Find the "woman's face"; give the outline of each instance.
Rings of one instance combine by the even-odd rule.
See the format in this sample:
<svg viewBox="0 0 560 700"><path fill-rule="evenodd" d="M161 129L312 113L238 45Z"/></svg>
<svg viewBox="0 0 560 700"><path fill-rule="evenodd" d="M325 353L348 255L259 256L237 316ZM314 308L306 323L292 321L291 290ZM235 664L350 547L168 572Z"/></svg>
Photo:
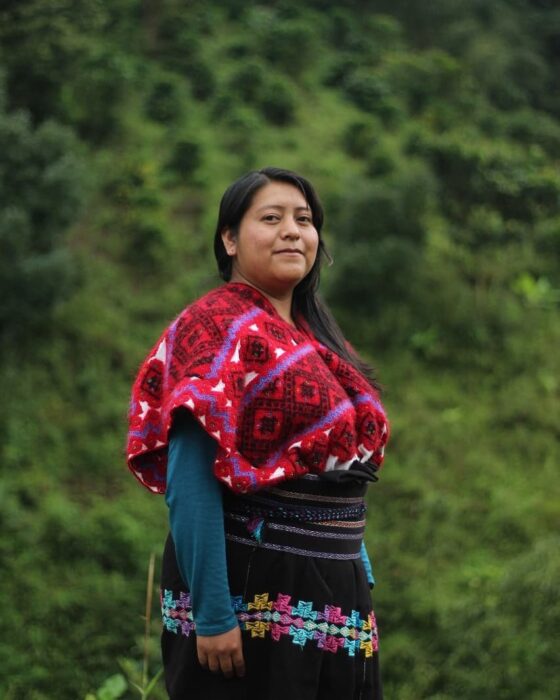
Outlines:
<svg viewBox="0 0 560 700"><path fill-rule="evenodd" d="M238 235L234 238L229 230L225 230L222 237L227 252L233 259L231 281L246 282L275 297L290 296L294 288L310 271L316 259L319 238L312 219L312 213L302 192L295 186L282 182L271 182L257 191L249 208L241 220Z"/></svg>

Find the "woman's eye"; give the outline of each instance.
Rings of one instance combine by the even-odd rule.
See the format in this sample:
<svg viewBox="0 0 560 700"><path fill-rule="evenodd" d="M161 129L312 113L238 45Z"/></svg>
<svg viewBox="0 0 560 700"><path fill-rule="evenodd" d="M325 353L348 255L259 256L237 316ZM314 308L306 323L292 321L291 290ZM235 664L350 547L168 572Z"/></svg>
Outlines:
<svg viewBox="0 0 560 700"><path fill-rule="evenodd" d="M312 222L311 217L307 216L302 216L304 217L299 217L299 221L303 223L308 224Z"/></svg>
<svg viewBox="0 0 560 700"><path fill-rule="evenodd" d="M270 214L263 217L263 220L268 221L272 221L274 222L278 220L278 216L273 214Z"/></svg>

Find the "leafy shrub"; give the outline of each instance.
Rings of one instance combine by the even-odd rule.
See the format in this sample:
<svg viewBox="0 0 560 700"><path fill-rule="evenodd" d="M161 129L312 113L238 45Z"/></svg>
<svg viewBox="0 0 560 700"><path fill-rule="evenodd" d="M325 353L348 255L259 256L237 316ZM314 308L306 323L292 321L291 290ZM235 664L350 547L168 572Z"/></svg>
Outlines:
<svg viewBox="0 0 560 700"><path fill-rule="evenodd" d="M549 115L542 113L537 113L533 110L521 110L501 116L500 125L504 133L515 141L526 144L527 146L538 145L545 151L556 158L560 157L560 124Z"/></svg>
<svg viewBox="0 0 560 700"><path fill-rule="evenodd" d="M352 191L347 194L345 209L334 223L336 233L334 254L336 261L332 290L338 305L359 310L369 315L381 310L385 304L415 295L415 281L420 264L425 234L423 218L426 212L433 185L428 173L421 168L411 169L406 173L400 172L387 182L375 182L368 180L353 185ZM359 275L350 271L361 270Z"/></svg>
<svg viewBox="0 0 560 700"><path fill-rule="evenodd" d="M102 4L80 0L70 5L62 0L51 0L46 3L39 0L31 0L25 3L9 3L3 10L0 19L0 43L3 47L2 61L8 68L7 88L11 107L23 107L30 112L37 123L51 118L71 126L84 138L99 142L114 134L119 124L119 111L129 83L134 75L134 61L121 49L123 42L112 44L107 35L112 21L110 10Z"/></svg>
<svg viewBox="0 0 560 700"><path fill-rule="evenodd" d="M359 67L345 77L343 85L344 92L353 103L365 112L379 116L385 124L390 124L394 126L401 121L404 115L403 109L395 95L390 81L378 72L368 67Z"/></svg>
<svg viewBox="0 0 560 700"><path fill-rule="evenodd" d="M0 118L0 149L3 159L0 169L0 280L0 324L6 332L14 333L21 338L30 326L48 324L53 307L69 295L78 280L79 272L72 254L65 244L65 234L69 224L77 218L86 190L86 178L79 143L71 131L53 122L47 122L36 129L32 127L29 117L23 113L13 114L1 113Z"/></svg>
<svg viewBox="0 0 560 700"><path fill-rule="evenodd" d="M135 79L135 68L130 58L121 52L102 44L95 43L83 58L74 78L61 85L60 94L61 118L72 123L81 137L94 143L100 143L117 133L120 126L119 112L122 99L128 93L130 83Z"/></svg>
<svg viewBox="0 0 560 700"><path fill-rule="evenodd" d="M329 87L339 88L343 88L348 76L362 64L361 60L352 54L340 52L336 54L327 61L323 77L323 84Z"/></svg>
<svg viewBox="0 0 560 700"><path fill-rule="evenodd" d="M191 182L196 172L202 163L202 152L200 144L193 140L180 140L175 145L167 164L168 169L179 176L186 182Z"/></svg>
<svg viewBox="0 0 560 700"><path fill-rule="evenodd" d="M510 146L506 141L491 143L481 138L475 130L467 140L464 133L454 132L441 135L422 137L409 151L427 156L442 184L442 205L446 214L454 219L463 220L472 206L485 205L499 210L503 217L528 221L546 212L553 213L560 194L560 178L556 170L544 165L543 153L537 149L528 150Z"/></svg>
<svg viewBox="0 0 560 700"><path fill-rule="evenodd" d="M191 91L194 97L199 100L204 101L212 97L215 92L217 83L214 73L209 65L201 59L193 59L189 64L186 74L191 86Z"/></svg>
<svg viewBox="0 0 560 700"><path fill-rule="evenodd" d="M320 54L320 45L318 41L316 28L305 20L276 20L271 31L258 33L257 50L259 55L261 55L273 65L288 74L293 78L297 78L305 70L311 68L318 59Z"/></svg>
<svg viewBox="0 0 560 700"><path fill-rule="evenodd" d="M458 609L454 609L446 621L451 633L449 655L445 670L448 681L447 688L454 696L471 700L485 696L499 698L517 697L552 698L560 694L560 678L549 670L554 666L558 630L560 623L560 608L555 584L560 574L558 554L559 541L556 536L538 541L529 551L511 562L497 581L485 588L474 600L470 598Z"/></svg>
<svg viewBox="0 0 560 700"><path fill-rule="evenodd" d="M241 61L234 69L228 81L228 93L232 95L236 101L252 104L257 104L260 96L267 81L269 70L259 61L253 59Z"/></svg>
<svg viewBox="0 0 560 700"><path fill-rule="evenodd" d="M156 219L144 215L131 218L125 229L125 233L127 241L126 252L127 262L134 268L145 273L154 272L164 265L169 251L169 245L168 234L164 226Z"/></svg>
<svg viewBox="0 0 560 700"><path fill-rule="evenodd" d="M398 166L397 158L393 152L386 146L378 146L366 154L366 174L370 177L374 178L386 176L395 171Z"/></svg>
<svg viewBox="0 0 560 700"><path fill-rule="evenodd" d="M270 78L263 87L259 96L259 106L265 118L272 124L278 126L284 126L290 124L295 118L296 100L290 81L280 76Z"/></svg>
<svg viewBox="0 0 560 700"><path fill-rule="evenodd" d="M444 51L432 50L420 54L403 53L390 56L385 67L386 78L395 93L401 95L407 103L411 113L419 112L439 100L451 98L460 91L462 83L461 67L458 61Z"/></svg>
<svg viewBox="0 0 560 700"><path fill-rule="evenodd" d="M155 121L166 123L170 123L177 122L181 116L183 104L175 81L169 80L160 80L153 85L145 101L145 111L148 116Z"/></svg>
<svg viewBox="0 0 560 700"><path fill-rule="evenodd" d="M376 145L379 139L379 124L373 119L364 119L359 121L355 121L348 125L343 134L342 139L343 146L346 152L353 157L358 158L363 158L367 156Z"/></svg>

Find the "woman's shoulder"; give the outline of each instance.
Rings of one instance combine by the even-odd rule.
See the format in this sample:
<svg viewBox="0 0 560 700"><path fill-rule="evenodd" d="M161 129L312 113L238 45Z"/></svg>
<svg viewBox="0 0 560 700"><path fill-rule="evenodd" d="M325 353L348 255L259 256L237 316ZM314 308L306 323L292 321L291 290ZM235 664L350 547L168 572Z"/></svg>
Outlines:
<svg viewBox="0 0 560 700"><path fill-rule="evenodd" d="M175 321L170 327L171 331L185 327L201 327L211 331L213 335L226 336L235 320L240 330L255 317L259 315L270 315L269 304L259 292L244 284L232 283L227 283L211 290L184 308Z"/></svg>
<svg viewBox="0 0 560 700"><path fill-rule="evenodd" d="M254 318L263 312L246 293L244 286L227 283L208 292L187 306L168 328L165 335L169 346L180 354L183 350L191 355L202 349L206 355L211 351L217 351L225 342L227 346L236 339L243 339L247 334Z"/></svg>
<svg viewBox="0 0 560 700"><path fill-rule="evenodd" d="M225 289L225 285L223 285L212 289L196 299L188 303L179 314L179 318L192 315L198 315L208 313L212 313L213 309L221 305L219 300L223 297Z"/></svg>
<svg viewBox="0 0 560 700"><path fill-rule="evenodd" d="M220 288L216 288L206 293L185 307L167 329L166 336L170 345L175 348L183 348L193 352L198 347L210 345L214 346L222 342L224 335L224 315L227 310L221 299Z"/></svg>
<svg viewBox="0 0 560 700"><path fill-rule="evenodd" d="M183 326L194 326L213 327L216 331L221 333L229 324L229 320L243 311L235 303L227 284L211 289L194 301L188 304L170 326L170 330Z"/></svg>

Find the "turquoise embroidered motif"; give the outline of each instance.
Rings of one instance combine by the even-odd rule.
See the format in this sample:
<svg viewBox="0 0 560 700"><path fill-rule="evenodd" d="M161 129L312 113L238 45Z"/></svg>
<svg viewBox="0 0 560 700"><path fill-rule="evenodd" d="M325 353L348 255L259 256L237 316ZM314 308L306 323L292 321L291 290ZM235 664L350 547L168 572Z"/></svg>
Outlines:
<svg viewBox="0 0 560 700"><path fill-rule="evenodd" d="M284 636L289 636L294 644L303 648L310 641L314 641L320 649L333 653L342 648L351 657L363 651L368 658L378 650L378 637L375 617L373 610L365 619L360 617L359 611L352 610L350 615L344 615L339 607L327 605L322 611L313 609L313 602L299 601L295 606L291 604L291 596L279 593L274 601L269 600L269 593L254 595L253 601L244 602L241 596L232 597L232 604L242 631L250 633L252 638L264 638L269 633L274 641L278 641ZM170 632L187 636L195 629L190 594L180 593L179 599L174 599L172 590L163 590L161 596L161 606L164 627Z"/></svg>

